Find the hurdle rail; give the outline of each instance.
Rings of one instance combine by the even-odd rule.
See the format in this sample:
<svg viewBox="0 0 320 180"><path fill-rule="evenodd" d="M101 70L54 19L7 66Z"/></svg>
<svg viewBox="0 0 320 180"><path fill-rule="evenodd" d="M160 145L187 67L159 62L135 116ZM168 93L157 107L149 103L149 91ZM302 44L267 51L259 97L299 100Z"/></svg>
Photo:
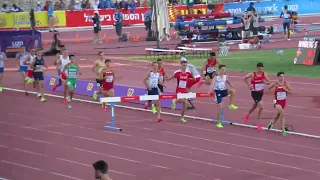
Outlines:
<svg viewBox="0 0 320 180"><path fill-rule="evenodd" d="M166 100L171 99L169 100L178 99L192 99L197 98L214 97L214 93L212 91L209 95L209 93L205 93L199 92L201 93L185 93L171 94L151 95L132 96L112 97L106 97L100 98L100 103L110 103L111 105L111 120L110 125L107 125L103 127L107 130L120 131L123 129L115 127L115 113L114 107L115 109L115 103L125 102L136 101L151 101L162 100ZM227 124L231 125L232 123L224 120L224 109L222 108L220 119L221 123L223 124ZM217 123L218 121L214 119L212 121L213 123Z"/></svg>
<svg viewBox="0 0 320 180"><path fill-rule="evenodd" d="M290 132L289 130L288 134L294 135L311 138L320 139L320 136L318 135L310 134L295 132ZM115 105L115 107L117 107L127 109L140 111L147 112L151 112L151 110L146 110L143 108L139 108L121 105ZM100 102L76 98L73 98L73 101L75 101L93 104L100 104ZM231 125L242 127L251 128L256 129L256 126L252 125L243 124L239 123L234 123L230 122L230 126ZM186 118L198 120L207 121L212 121L212 119L205 118L201 117L186 115L185 116ZM17 89L13 88L3 87L3 91L4 90L15 92L25 93L25 91L20 89ZM45 93L45 96L55 98L64 99L64 97L63 96ZM181 115L179 114L167 112L162 112L162 114L167 115L178 117ZM276 129L272 129L268 130L267 128L263 127L263 130L266 130L274 132L281 132L281 130ZM29 94L32 94L37 95L38 93L39 92L29 91Z"/></svg>

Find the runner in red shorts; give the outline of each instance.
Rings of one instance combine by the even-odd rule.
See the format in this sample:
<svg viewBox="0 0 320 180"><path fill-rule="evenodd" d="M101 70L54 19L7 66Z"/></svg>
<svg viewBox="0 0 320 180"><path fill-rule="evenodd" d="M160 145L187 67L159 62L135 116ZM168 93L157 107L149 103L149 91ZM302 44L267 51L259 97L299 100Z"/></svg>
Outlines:
<svg viewBox="0 0 320 180"><path fill-rule="evenodd" d="M275 123L279 120L280 120L282 132L283 135L286 135L287 133L285 129L285 120L284 113L285 115L284 109L286 105L287 93L290 93L291 91L291 87L289 83L284 80L284 72L277 72L278 80L273 83L272 84L269 89L271 90L271 89L275 88L274 93L274 97L275 97L274 101L274 105L277 110L277 112L276 116L269 124L268 129L271 129Z"/></svg>
<svg viewBox="0 0 320 180"><path fill-rule="evenodd" d="M194 78L189 78L186 85L188 92L191 92L191 89L195 84L200 82L201 80L201 76L199 72L195 66L190 63L188 63L187 59L184 57L183 56L180 60L180 62L184 62L188 64L187 65L186 72L187 72L191 73Z"/></svg>
<svg viewBox="0 0 320 180"><path fill-rule="evenodd" d="M24 62L24 64L28 66L27 75L31 80L31 81L33 84L33 88L36 88L38 92L38 97L41 97L40 88L39 90L39 85L35 83L37 82L35 80L34 82L33 73L34 70L32 66L31 66L36 56L36 49L33 47L31 47L29 51L29 54L26 58Z"/></svg>
<svg viewBox="0 0 320 180"><path fill-rule="evenodd" d="M100 72L100 79L102 79L102 87L101 92L104 98L105 97L110 97L114 96L114 80L115 74L113 70L112 69L111 64L111 60L107 59L105 61L105 65L106 65ZM107 111L107 107L105 103L102 106L104 111Z"/></svg>
<svg viewBox="0 0 320 180"><path fill-rule="evenodd" d="M166 80L170 80L174 78L178 80L177 81L176 93L188 93L187 83L189 79L195 80L191 72L187 71L188 64L187 61L181 61L181 69L174 72L174 75ZM184 114L186 110L187 106L187 100L185 99L176 99L178 100L174 100L172 105L172 109L175 109L176 107L176 103L182 103L183 105L183 107L181 111L181 117L180 121L184 123L187 122L184 118Z"/></svg>

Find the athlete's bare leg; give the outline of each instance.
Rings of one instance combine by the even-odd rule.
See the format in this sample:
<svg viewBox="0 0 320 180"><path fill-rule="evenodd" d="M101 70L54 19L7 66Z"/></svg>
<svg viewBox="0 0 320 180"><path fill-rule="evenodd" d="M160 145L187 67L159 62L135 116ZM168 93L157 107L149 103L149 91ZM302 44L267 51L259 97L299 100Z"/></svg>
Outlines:
<svg viewBox="0 0 320 180"><path fill-rule="evenodd" d="M260 123L261 121L262 113L264 108L263 105L262 101L261 101L257 103L258 111L258 123L257 121L258 125L262 124Z"/></svg>

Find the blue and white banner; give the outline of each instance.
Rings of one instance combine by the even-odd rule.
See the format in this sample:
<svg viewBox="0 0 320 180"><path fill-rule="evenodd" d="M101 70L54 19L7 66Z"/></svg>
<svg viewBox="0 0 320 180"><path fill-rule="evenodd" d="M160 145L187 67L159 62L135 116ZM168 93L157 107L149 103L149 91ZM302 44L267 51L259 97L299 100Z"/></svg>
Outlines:
<svg viewBox="0 0 320 180"><path fill-rule="evenodd" d="M268 16L277 16L281 14L282 8L286 5L288 6L288 10L295 11L297 11L299 15L300 14L320 14L320 0L289 0L291 1L283 0L273 0L268 1L262 1L258 2L252 1L250 2L254 2L254 7L258 13L259 12L272 11L275 13L270 15L265 15ZM224 9L226 12L233 13L238 13L246 11L249 6L249 2L244 2L240 3L228 3L224 4Z"/></svg>

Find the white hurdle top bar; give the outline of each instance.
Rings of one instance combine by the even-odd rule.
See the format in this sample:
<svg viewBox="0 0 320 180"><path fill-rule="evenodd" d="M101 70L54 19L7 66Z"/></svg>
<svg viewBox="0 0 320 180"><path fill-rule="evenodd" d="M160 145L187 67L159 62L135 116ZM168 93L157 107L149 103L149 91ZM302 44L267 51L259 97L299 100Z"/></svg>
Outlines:
<svg viewBox="0 0 320 180"><path fill-rule="evenodd" d="M214 93L212 91L210 94L206 93L186 93L170 94L152 95L131 96L113 97L106 97L100 98L100 102L103 103L113 103L122 102L139 101L158 100L178 99L186 99L193 98L191 99L197 98L214 97Z"/></svg>

